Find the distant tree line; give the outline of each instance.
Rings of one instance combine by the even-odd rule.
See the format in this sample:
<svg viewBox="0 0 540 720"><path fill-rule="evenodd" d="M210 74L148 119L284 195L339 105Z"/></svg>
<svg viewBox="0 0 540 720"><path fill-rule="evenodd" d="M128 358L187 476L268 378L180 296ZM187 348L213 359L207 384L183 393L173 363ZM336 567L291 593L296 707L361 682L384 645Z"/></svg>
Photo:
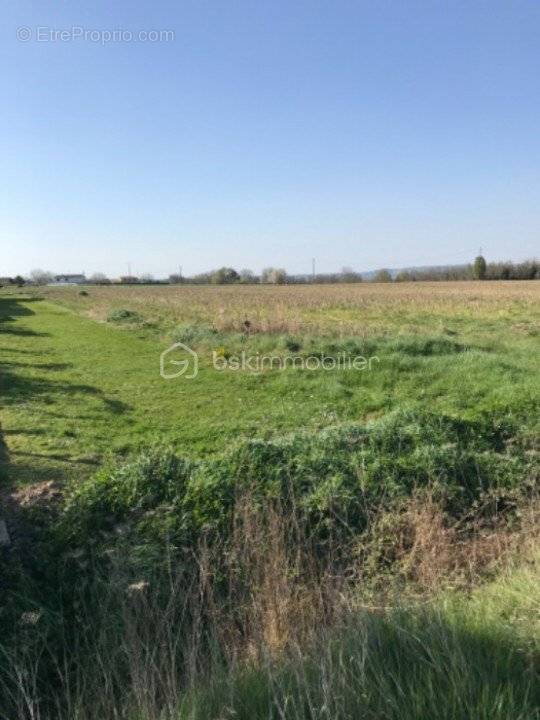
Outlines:
<svg viewBox="0 0 540 720"><path fill-rule="evenodd" d="M221 268L189 277L185 277L175 274L169 276L169 282L173 284L213 284L217 285L240 284L283 284L290 283L292 279L283 268L268 267L263 269L260 275L255 274L251 269L243 269L237 272L234 268L228 267L221 267Z"/></svg>
<svg viewBox="0 0 540 720"><path fill-rule="evenodd" d="M540 261L533 259L518 263L506 262L488 262L479 254L471 264L429 268L406 269L398 271L382 269L372 273L360 273L346 266L339 273L297 274L288 274L283 268L275 267L264 268L259 275L248 269L238 271L231 267L223 267L207 272L187 277L178 273L172 274L166 279L155 279L151 274L144 274L140 276L128 275L115 279L109 279L104 273L95 273L86 279L85 283L97 285L122 284L124 285L143 284L231 285L238 284L270 284L274 285L315 283L322 284L371 282L379 283L437 281L500 280L529 280L540 279ZM54 282L55 277L52 273L41 270L33 270L27 279L20 276L0 278L0 285L46 285Z"/></svg>
<svg viewBox="0 0 540 720"><path fill-rule="evenodd" d="M177 274L169 275L169 282L173 284L275 284L273 285L320 283L362 282L362 274L345 267L340 273L331 273L311 275L305 274L288 274L285 269L277 267L268 267L263 269L259 275L248 269L243 269L238 272L232 268L225 267L190 277L183 277Z"/></svg>
<svg viewBox="0 0 540 720"><path fill-rule="evenodd" d="M507 262L494 262L488 263L483 256L478 255L472 264L459 266L449 266L445 268L406 270L399 271L393 279L397 282L424 281L448 281L471 280L529 280L540 279L540 263L536 260L529 260L519 263Z"/></svg>
<svg viewBox="0 0 540 720"><path fill-rule="evenodd" d="M530 260L519 263L508 262L488 263L482 256L478 256L472 264L451 266L440 268L424 268L404 270L396 272L385 268L369 274L361 273L345 266L339 273L297 274L288 274L283 268L267 267L258 275L248 269L237 271L229 266L188 277L177 274L170 275L167 282L171 284L199 284L218 285L241 284L325 284L369 282L385 283L396 282L480 280L527 280L540 279L540 263L536 260ZM141 278L122 278L122 282L146 282Z"/></svg>
<svg viewBox="0 0 540 720"><path fill-rule="evenodd" d="M13 285L21 287L25 285L26 281L22 276L18 275L14 277L4 277L0 278L0 287L7 285Z"/></svg>

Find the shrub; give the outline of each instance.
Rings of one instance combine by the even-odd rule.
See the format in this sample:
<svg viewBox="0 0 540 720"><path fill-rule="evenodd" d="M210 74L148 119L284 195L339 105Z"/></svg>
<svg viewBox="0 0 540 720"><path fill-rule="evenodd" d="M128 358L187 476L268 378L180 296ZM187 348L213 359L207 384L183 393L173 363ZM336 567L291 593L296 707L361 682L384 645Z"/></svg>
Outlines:
<svg viewBox="0 0 540 720"><path fill-rule="evenodd" d="M137 312L125 309L116 309L111 311L107 319L109 322L120 323L125 323L136 324L142 322L142 318Z"/></svg>
<svg viewBox="0 0 540 720"><path fill-rule="evenodd" d="M190 324L188 323L177 326L173 332L172 337L175 342L181 342L188 345L206 341L211 341L215 342L220 336L217 330L210 326L205 324Z"/></svg>
<svg viewBox="0 0 540 720"><path fill-rule="evenodd" d="M465 420L419 411L396 411L369 425L348 424L312 434L300 433L277 440L245 440L223 453L204 460L191 461L177 456L171 449L155 448L119 468L105 469L74 488L60 523L53 530L62 543L85 543L87 535L112 532L118 523L127 524L135 544L159 542L165 537L177 544L196 543L202 534L227 542L234 505L238 495L249 489L254 502L279 501L285 508L294 505L307 523L312 538L323 547L329 537L337 534L350 538L363 531L372 512L383 505L412 495L420 488L430 488L435 499L455 517L460 517L485 495L501 496L526 487L526 479L535 479L533 459L511 420L495 422L488 418Z"/></svg>

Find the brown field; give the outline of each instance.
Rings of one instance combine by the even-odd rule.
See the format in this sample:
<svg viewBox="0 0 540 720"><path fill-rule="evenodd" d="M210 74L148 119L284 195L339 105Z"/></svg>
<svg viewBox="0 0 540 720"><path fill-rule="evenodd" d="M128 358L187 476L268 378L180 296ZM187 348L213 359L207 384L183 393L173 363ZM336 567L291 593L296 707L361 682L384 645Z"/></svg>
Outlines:
<svg viewBox="0 0 540 720"><path fill-rule="evenodd" d="M246 331L246 320L251 333L259 332L331 334L378 334L399 329L403 332L441 332L447 324L463 331L468 321L482 318L527 334L538 331L539 319L540 283L536 281L479 282L447 282L380 284L374 283L343 285L299 285L271 286L267 285L201 286L93 286L87 288L88 296L81 296L79 288L42 288L39 293L97 320L105 320L112 310L121 308L136 311L150 324L165 330L180 324L204 323L223 331Z"/></svg>

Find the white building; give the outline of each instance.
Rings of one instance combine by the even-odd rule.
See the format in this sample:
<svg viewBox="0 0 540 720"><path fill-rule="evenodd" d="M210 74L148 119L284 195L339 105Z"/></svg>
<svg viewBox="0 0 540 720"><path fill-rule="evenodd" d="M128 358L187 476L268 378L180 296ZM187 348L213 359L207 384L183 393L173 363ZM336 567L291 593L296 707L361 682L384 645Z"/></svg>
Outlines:
<svg viewBox="0 0 540 720"><path fill-rule="evenodd" d="M62 275L56 275L53 282L49 285L77 285L84 284L87 282L84 274L66 274Z"/></svg>

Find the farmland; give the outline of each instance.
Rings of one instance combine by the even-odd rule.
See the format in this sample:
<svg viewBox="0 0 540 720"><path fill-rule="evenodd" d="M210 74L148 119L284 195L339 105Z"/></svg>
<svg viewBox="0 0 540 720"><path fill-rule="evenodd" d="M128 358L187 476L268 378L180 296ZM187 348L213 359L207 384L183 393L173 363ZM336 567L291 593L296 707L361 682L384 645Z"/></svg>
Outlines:
<svg viewBox="0 0 540 720"><path fill-rule="evenodd" d="M126 308L139 313L149 323L164 331L186 323L207 323L222 331L244 331L244 321L249 318L253 332L347 335L359 333L373 335L389 332L442 332L446 321L452 325L445 330L466 329L469 321L473 332L478 330L482 320L486 321L486 330L507 327L524 331L531 322L531 330L538 329L538 283L532 282L482 282L428 283L280 286L258 285L236 286L133 286L93 287L87 296L82 296L78 288L43 288L37 293L96 320L105 320L113 309Z"/></svg>
<svg viewBox="0 0 540 720"><path fill-rule="evenodd" d="M143 287L90 287L83 296L78 288L44 288L33 294L8 294L1 301L4 417L3 430L11 459L10 468L16 482L30 482L35 478L85 477L109 454L125 454L155 439L173 443L189 454L202 455L221 449L240 437L269 437L303 428L314 430L345 421L365 421L405 405L468 417L492 410L525 413L537 396L537 355L539 326L538 285L534 283L475 283L306 287ZM278 371L261 373L217 373L211 366L212 351L291 354L290 347L309 354L346 352L381 357L371 372ZM174 340L180 340L200 351L201 371L195 380L164 381L159 374L159 354ZM107 322L112 312L122 310L132 312L136 322Z"/></svg>
<svg viewBox="0 0 540 720"><path fill-rule="evenodd" d="M374 718L535 718L539 711L534 659L540 636L527 637L525 616L538 609L537 499L539 416L540 283L521 281L284 286L104 286L0 289L1 492L22 542L6 560L6 573L18 590L5 601L4 633L15 633L22 657L7 643L0 666L0 684L19 704L26 691L9 671L30 656L45 703L62 705L63 718L219 718L226 710L236 717L343 718L361 714ZM175 342L198 355L198 373L166 379L160 375L160 356ZM298 365L237 369L227 363L241 355L299 359ZM304 361L347 356L377 359L363 367L329 368ZM427 657L438 657L427 674L407 674ZM13 617L36 618L37 635L26 631ZM465 678L458 657L469 657L475 671ZM318 691L317 672L328 673L326 691ZM354 664L347 670L340 657L345 646ZM142 698L139 673L153 686ZM383 672L391 656L395 685ZM53 665L68 667L58 681Z"/></svg>

